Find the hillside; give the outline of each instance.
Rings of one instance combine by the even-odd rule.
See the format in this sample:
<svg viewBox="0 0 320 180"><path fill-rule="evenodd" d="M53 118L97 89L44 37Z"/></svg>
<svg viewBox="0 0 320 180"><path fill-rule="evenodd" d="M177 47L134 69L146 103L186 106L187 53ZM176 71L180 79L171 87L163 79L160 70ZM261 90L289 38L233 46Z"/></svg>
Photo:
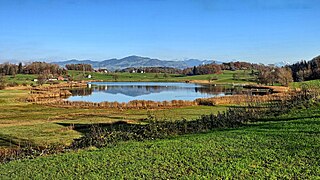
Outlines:
<svg viewBox="0 0 320 180"><path fill-rule="evenodd" d="M192 59L181 61L172 61L155 59L146 57L134 56L130 56L120 59L112 59L100 61L86 60L72 60L62 61L52 62L53 64L57 64L63 67L67 64L90 64L95 68L104 68L112 70L118 69L122 69L130 67L170 67L182 69L189 67L197 66L203 64L209 64L213 62L214 61L208 60L204 60Z"/></svg>

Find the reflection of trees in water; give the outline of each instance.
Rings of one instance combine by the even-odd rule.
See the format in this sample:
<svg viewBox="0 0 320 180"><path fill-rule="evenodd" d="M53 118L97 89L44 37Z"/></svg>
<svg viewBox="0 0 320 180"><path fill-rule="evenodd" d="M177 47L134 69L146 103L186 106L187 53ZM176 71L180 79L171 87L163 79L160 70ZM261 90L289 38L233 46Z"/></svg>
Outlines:
<svg viewBox="0 0 320 180"><path fill-rule="evenodd" d="M242 87L219 86L212 86L190 87L168 86L144 86L140 85L124 86L106 86L100 85L98 86L94 86L86 88L79 88L71 89L70 92L71 92L73 96L85 96L90 95L95 91L102 91L108 93L115 94L119 93L124 94L130 96L137 96L149 94L154 93L159 93L163 91L178 91L182 89L185 90L189 89L199 93L215 95L223 94L232 95L237 94L241 94L242 92Z"/></svg>
<svg viewBox="0 0 320 180"><path fill-rule="evenodd" d="M107 90L104 91L111 94L116 94L118 93L134 97L137 96L150 94L155 93L159 93L163 91L176 91L180 89L180 90L185 88L174 86L148 86L138 85L135 85L131 86L107 86Z"/></svg>
<svg viewBox="0 0 320 180"><path fill-rule="evenodd" d="M71 89L70 92L71 92L73 96L84 96L91 95L93 91L93 88L73 88L75 89Z"/></svg>

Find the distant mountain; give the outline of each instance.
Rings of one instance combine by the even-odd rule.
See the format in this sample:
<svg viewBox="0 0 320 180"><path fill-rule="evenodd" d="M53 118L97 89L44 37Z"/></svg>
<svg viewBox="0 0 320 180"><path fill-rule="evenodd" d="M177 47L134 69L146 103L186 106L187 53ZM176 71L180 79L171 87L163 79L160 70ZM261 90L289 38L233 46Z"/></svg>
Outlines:
<svg viewBox="0 0 320 180"><path fill-rule="evenodd" d="M287 61L280 61L282 62L278 62L274 64L276 67L282 67L288 65L292 64L291 63Z"/></svg>
<svg viewBox="0 0 320 180"><path fill-rule="evenodd" d="M122 69L130 67L170 67L182 69L189 67L198 66L198 65L207 64L213 63L215 61L208 60L204 60L192 59L181 61L173 61L154 59L146 57L134 56L130 56L120 59L111 59L102 61L84 60L74 60L76 59L64 61L52 62L53 64L57 64L60 66L65 67L66 64L91 64L95 69L100 68L105 68L111 70Z"/></svg>
<svg viewBox="0 0 320 180"><path fill-rule="evenodd" d="M206 60L190 59L182 61L185 63L189 66L189 67L202 65L214 63L216 64L220 64L224 63L222 61Z"/></svg>

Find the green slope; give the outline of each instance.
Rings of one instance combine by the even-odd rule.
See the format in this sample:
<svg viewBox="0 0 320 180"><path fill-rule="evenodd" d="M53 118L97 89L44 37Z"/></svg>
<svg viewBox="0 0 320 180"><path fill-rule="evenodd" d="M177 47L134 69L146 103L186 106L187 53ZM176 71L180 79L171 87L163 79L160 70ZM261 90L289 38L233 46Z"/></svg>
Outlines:
<svg viewBox="0 0 320 180"><path fill-rule="evenodd" d="M320 109L316 107L312 109L299 110L275 119L267 119L267 121L253 124L238 129L220 130L209 133L183 136L160 140L140 142L126 142L120 143L116 146L69 153L38 158L31 160L14 161L7 164L0 165L0 179L27 178L41 179L45 178L52 179L60 179L83 178L87 179L104 178L112 179L127 178L159 178L163 179L184 178L211 178L232 177L238 179L246 179L250 178L259 179L265 178L304 179L320 179Z"/></svg>

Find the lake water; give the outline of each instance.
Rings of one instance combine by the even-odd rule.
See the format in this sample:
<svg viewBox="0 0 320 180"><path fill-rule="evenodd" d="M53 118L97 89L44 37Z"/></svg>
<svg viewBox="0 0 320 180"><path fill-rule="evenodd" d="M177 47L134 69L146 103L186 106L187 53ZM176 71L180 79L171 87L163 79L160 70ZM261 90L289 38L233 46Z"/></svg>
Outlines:
<svg viewBox="0 0 320 180"><path fill-rule="evenodd" d="M160 101L183 100L194 100L198 98L205 98L209 97L231 95L241 93L238 90L233 88L222 86L204 85L188 83L179 83L157 82L93 82L88 84L88 88L76 89L72 89L71 91L73 95L66 99L72 101L105 102L103 101L115 102L113 101L122 102L128 102L134 100L143 100Z"/></svg>

